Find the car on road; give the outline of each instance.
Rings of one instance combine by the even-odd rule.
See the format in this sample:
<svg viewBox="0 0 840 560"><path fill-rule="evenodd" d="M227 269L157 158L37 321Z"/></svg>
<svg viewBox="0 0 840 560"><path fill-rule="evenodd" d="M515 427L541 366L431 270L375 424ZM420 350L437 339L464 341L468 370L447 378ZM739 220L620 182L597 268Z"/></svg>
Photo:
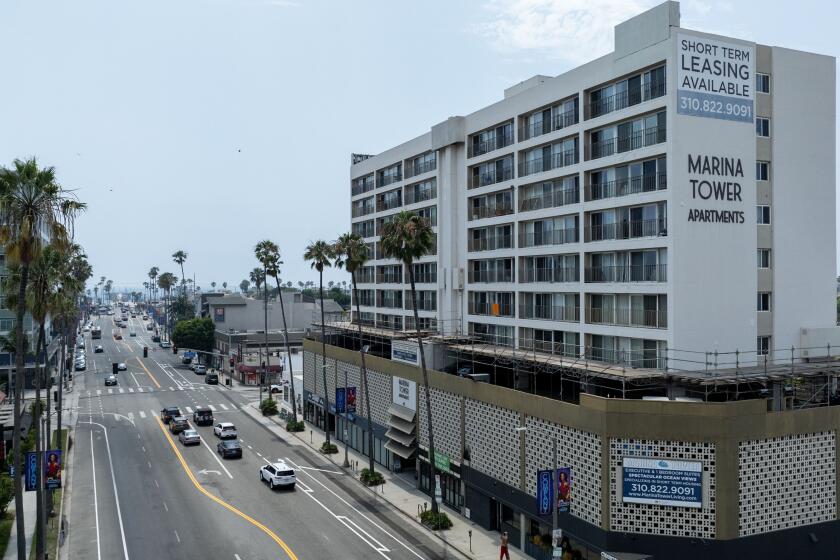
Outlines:
<svg viewBox="0 0 840 560"><path fill-rule="evenodd" d="M224 458L242 458L242 447L238 440L225 440L219 442L217 445L217 452Z"/></svg>
<svg viewBox="0 0 840 560"><path fill-rule="evenodd" d="M130 337L136 337L137 335L136 331L132 330L129 333Z"/></svg>
<svg viewBox="0 0 840 560"><path fill-rule="evenodd" d="M296 481L295 471L283 462L263 465L260 469L259 474L261 481L268 482L269 486L272 490L276 487L281 486L290 487L294 488Z"/></svg>
<svg viewBox="0 0 840 560"><path fill-rule="evenodd" d="M84 371L86 368L86 363L83 361L76 361L74 365L76 371Z"/></svg>
<svg viewBox="0 0 840 560"><path fill-rule="evenodd" d="M169 423L169 428L171 433L176 434L180 433L185 430L189 429L189 424L187 418L183 416L175 416Z"/></svg>
<svg viewBox="0 0 840 560"><path fill-rule="evenodd" d="M103 353L104 351L104 349L102 345L97 345L94 350L94 353Z"/></svg>
<svg viewBox="0 0 840 560"><path fill-rule="evenodd" d="M179 439L183 445L199 445L201 440L200 436L196 430L192 429L184 429L179 435Z"/></svg>
<svg viewBox="0 0 840 560"><path fill-rule="evenodd" d="M192 362L192 357L191 357L187 355L183 355L181 359L181 363L185 365L190 365Z"/></svg>
<svg viewBox="0 0 840 560"><path fill-rule="evenodd" d="M114 339L117 340L122 340L123 338L121 332L117 331L115 331L114 334Z"/></svg>
<svg viewBox="0 0 840 560"><path fill-rule="evenodd" d="M112 375L109 375L105 380L105 386L116 386L118 383L116 376Z"/></svg>
<svg viewBox="0 0 840 560"><path fill-rule="evenodd" d="M84 349L85 347L85 343L84 338L80 338L78 342L77 343L77 348Z"/></svg>
<svg viewBox="0 0 840 560"><path fill-rule="evenodd" d="M177 407L171 406L169 407L164 407L161 411L160 416L161 420L164 424L168 424L173 418L181 416L181 410Z"/></svg>
<svg viewBox="0 0 840 560"><path fill-rule="evenodd" d="M150 323L146 325L146 330L149 331L153 331L153 325Z"/></svg>
<svg viewBox="0 0 840 560"><path fill-rule="evenodd" d="M127 368L126 364L122 362L121 362L117 364L117 370L120 371L125 371Z"/></svg>
<svg viewBox="0 0 840 560"><path fill-rule="evenodd" d="M143 316L142 314L142 320L148 320L148 315L144 314Z"/></svg>
<svg viewBox="0 0 840 560"><path fill-rule="evenodd" d="M195 409L193 416L193 422L197 425L213 425L214 419L212 411L209 407L200 406Z"/></svg>
<svg viewBox="0 0 840 560"><path fill-rule="evenodd" d="M171 347L171 343L167 341L161 341L158 345L162 348L169 348Z"/></svg>
<svg viewBox="0 0 840 560"><path fill-rule="evenodd" d="M270 387L270 393L282 393L283 389L282 385L272 384Z"/></svg>
<svg viewBox="0 0 840 560"><path fill-rule="evenodd" d="M197 364L193 369L194 373L201 375L205 374L206 372L206 366L202 364Z"/></svg>
<svg viewBox="0 0 840 560"><path fill-rule="evenodd" d="M219 377L217 372L213 371L214 372L208 372L205 376L205 383L208 384L218 384L219 382Z"/></svg>
<svg viewBox="0 0 840 560"><path fill-rule="evenodd" d="M234 424L229 422L221 422L214 425L214 434L221 439L238 438L237 430Z"/></svg>
<svg viewBox="0 0 840 560"><path fill-rule="evenodd" d="M85 325L83 329L83 330L87 332L88 330L89 332L91 328L90 325Z"/></svg>
<svg viewBox="0 0 840 560"><path fill-rule="evenodd" d="M152 342L160 342L160 336L158 335L153 335L152 338Z"/></svg>

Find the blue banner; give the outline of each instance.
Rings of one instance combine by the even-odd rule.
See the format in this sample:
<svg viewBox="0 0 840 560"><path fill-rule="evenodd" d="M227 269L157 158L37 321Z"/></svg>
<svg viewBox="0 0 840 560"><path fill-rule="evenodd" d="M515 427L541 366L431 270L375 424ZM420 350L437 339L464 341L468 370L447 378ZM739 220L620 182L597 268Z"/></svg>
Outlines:
<svg viewBox="0 0 840 560"><path fill-rule="evenodd" d="M542 470L537 472L537 498L538 510L540 515L547 515L551 513L552 503L553 482L552 471L550 470Z"/></svg>
<svg viewBox="0 0 840 560"><path fill-rule="evenodd" d="M335 404L335 408L336 412L340 413L344 413L346 411L345 388L336 388Z"/></svg>
<svg viewBox="0 0 840 560"><path fill-rule="evenodd" d="M33 491L37 489L38 481L38 471L37 467L38 463L36 452L27 452L25 458L25 491Z"/></svg>
<svg viewBox="0 0 840 560"><path fill-rule="evenodd" d="M622 502L697 508L702 508L702 462L625 457L623 461L622 476Z"/></svg>

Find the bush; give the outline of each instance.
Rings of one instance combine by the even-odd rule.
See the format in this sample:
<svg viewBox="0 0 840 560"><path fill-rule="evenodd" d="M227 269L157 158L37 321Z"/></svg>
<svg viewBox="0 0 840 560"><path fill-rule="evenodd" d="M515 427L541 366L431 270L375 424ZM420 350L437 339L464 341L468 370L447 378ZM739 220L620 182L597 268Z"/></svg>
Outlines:
<svg viewBox="0 0 840 560"><path fill-rule="evenodd" d="M286 430L290 432L303 432L305 428L304 421L298 421L296 422L289 420L286 425Z"/></svg>
<svg viewBox="0 0 840 560"><path fill-rule="evenodd" d="M338 453L338 448L334 443L330 443L324 442L320 449L321 453L328 454L333 454Z"/></svg>
<svg viewBox="0 0 840 560"><path fill-rule="evenodd" d="M14 495L14 484L12 479L8 476L2 475L4 476L0 476L0 517L5 515L10 502Z"/></svg>
<svg viewBox="0 0 840 560"><path fill-rule="evenodd" d="M431 510L425 510L420 515L420 522L433 530L445 530L452 527L452 523L445 512L440 512L436 513Z"/></svg>
<svg viewBox="0 0 840 560"><path fill-rule="evenodd" d="M383 474L377 471L372 471L367 468L363 468L360 475L360 480L367 486L377 486L385 483L385 480Z"/></svg>
<svg viewBox="0 0 840 560"><path fill-rule="evenodd" d="M263 415L266 416L276 415L278 412L278 406L276 401L270 398L263 400L260 404L260 409Z"/></svg>

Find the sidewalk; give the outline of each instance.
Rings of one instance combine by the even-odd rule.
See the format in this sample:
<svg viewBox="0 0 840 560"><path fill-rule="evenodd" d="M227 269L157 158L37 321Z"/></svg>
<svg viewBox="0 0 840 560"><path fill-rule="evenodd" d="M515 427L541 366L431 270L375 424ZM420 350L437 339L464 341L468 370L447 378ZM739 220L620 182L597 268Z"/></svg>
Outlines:
<svg viewBox="0 0 840 560"><path fill-rule="evenodd" d="M36 492L24 492L23 498L24 512L24 521L27 544L27 551L30 551L33 544L36 525ZM16 520L12 525L9 542L2 560L17 560L17 537ZM14 515L15 511L14 499L12 501L8 511Z"/></svg>
<svg viewBox="0 0 840 560"><path fill-rule="evenodd" d="M430 508L430 497L415 487L413 476L395 474L377 464L377 471L383 474L387 482L383 486L370 490L373 495L384 500L405 516L446 543L466 558L477 559L499 558L499 533L488 531L446 506L441 505L441 510L447 513L453 525L449 530L433 532L418 522L418 511L425 504ZM245 412L292 444L310 448L321 457L332 462L336 468L344 471L358 481L357 471L367 465L369 458L349 448L348 459L353 467L346 469L341 466L344 455L344 446L340 441L336 443L340 452L334 455L323 455L318 451L325 440L323 431L307 423L305 432L293 433L285 431L285 422L276 417L264 417L259 411L257 402L252 402L245 408ZM527 560L531 557L523 555L519 550L510 547L510 556L512 560ZM470 529L472 533L471 543L469 533ZM286 403L279 401L285 408Z"/></svg>

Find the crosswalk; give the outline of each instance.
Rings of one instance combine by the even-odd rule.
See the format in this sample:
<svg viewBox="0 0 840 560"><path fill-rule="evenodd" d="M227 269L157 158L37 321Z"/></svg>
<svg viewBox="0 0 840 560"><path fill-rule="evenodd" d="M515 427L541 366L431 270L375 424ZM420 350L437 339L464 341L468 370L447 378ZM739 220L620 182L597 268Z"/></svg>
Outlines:
<svg viewBox="0 0 840 560"><path fill-rule="evenodd" d="M197 385L189 386L179 386L161 386L160 388L149 386L142 386L123 388L125 387L114 387L103 389L87 390L84 394L89 397L94 396L125 394L148 393L187 391L216 392L222 392L227 390L214 386Z"/></svg>
<svg viewBox="0 0 840 560"><path fill-rule="evenodd" d="M152 409L150 410L136 410L128 411L122 410L118 413L114 412L108 412L79 409L79 413L83 415L113 417L118 421L123 421L127 420L134 425L137 421L146 420L155 421L160 415L160 411ZM237 405L231 404L225 405L221 404L208 406L216 413L232 412L246 409L249 405L245 403ZM189 406L181 406L182 412L190 418L194 411L194 408ZM216 408L221 407L222 411Z"/></svg>

